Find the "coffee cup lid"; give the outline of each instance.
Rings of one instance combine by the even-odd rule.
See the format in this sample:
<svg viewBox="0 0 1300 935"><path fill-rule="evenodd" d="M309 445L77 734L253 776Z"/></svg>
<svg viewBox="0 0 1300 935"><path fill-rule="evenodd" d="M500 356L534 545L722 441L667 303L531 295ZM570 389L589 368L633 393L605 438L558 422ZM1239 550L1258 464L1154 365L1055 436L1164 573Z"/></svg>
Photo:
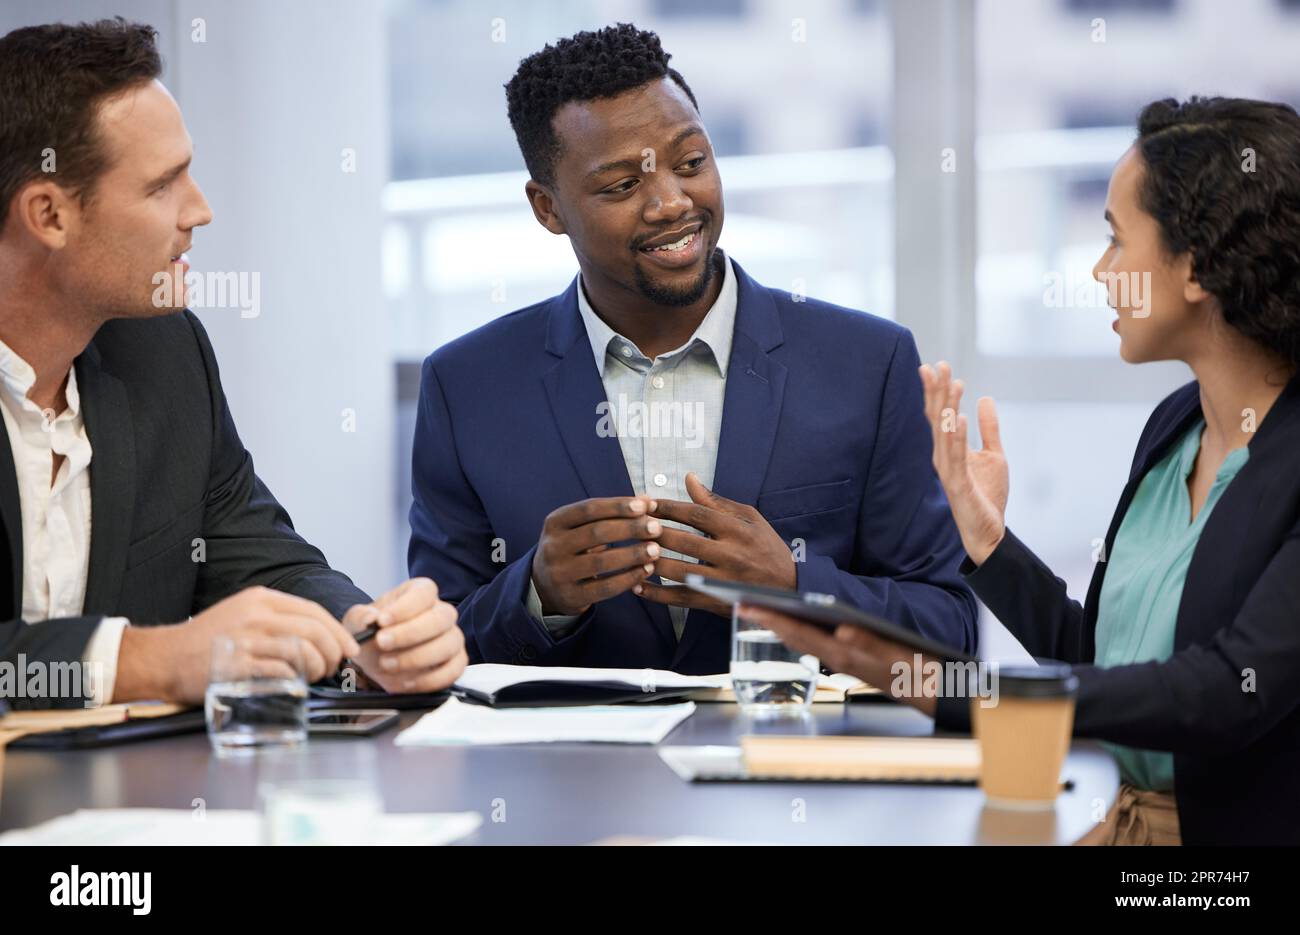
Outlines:
<svg viewBox="0 0 1300 935"><path fill-rule="evenodd" d="M1076 694L1079 679L1073 674L1070 665L1063 663L1050 662L1035 666L1021 665L999 666L997 670L998 688L1001 695L1012 697L1037 698L1068 697Z"/></svg>

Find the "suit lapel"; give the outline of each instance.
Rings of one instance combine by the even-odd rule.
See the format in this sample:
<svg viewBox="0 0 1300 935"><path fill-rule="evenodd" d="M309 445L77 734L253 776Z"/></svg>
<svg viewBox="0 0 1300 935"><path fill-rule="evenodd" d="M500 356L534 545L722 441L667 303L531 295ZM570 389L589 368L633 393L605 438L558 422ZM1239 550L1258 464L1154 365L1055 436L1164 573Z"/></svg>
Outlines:
<svg viewBox="0 0 1300 935"><path fill-rule="evenodd" d="M770 460L779 422L787 371L785 366L767 354L783 341L777 309L770 294L747 277L737 264L738 294L735 333L728 368L718 452L714 474L713 491L737 502L755 505Z"/></svg>
<svg viewBox="0 0 1300 935"><path fill-rule="evenodd" d="M784 341L776 305L769 291L751 280L733 260L738 288L735 332L728 366L719 444L712 489L719 495L738 502L755 505L769 464L780 418L787 368L768 354ZM698 640L703 627L716 625L714 621L692 620L699 612L691 612L673 661L674 668L689 654Z"/></svg>
<svg viewBox="0 0 1300 935"><path fill-rule="evenodd" d="M120 380L102 369L99 353L93 342L76 361L78 383L85 426L92 450L90 473L92 508L92 528L87 587L84 606L86 614L112 614L118 606L130 537L135 500L136 455L130 407L125 388Z"/></svg>
<svg viewBox="0 0 1300 935"><path fill-rule="evenodd" d="M544 377L545 388L561 439L578 474L588 497L630 496L634 493L618 439L614 434L598 434L598 426L602 417L602 404L607 403L605 388L578 312L575 280L567 291L553 300L549 315L547 350L559 360Z"/></svg>
<svg viewBox="0 0 1300 935"><path fill-rule="evenodd" d="M10 575L12 605L1 609L6 615L5 619L17 619L21 617L22 607L22 586L23 554L21 504L17 483L16 472L8 431L0 431L0 520L5 530L11 562ZM1 419L0 427L4 427Z"/></svg>

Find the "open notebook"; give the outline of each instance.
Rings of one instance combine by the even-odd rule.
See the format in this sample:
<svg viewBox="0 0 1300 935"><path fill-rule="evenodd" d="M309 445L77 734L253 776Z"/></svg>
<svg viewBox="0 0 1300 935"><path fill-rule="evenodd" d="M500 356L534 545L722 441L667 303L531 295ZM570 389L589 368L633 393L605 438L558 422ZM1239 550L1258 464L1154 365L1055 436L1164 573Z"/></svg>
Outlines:
<svg viewBox="0 0 1300 935"><path fill-rule="evenodd" d="M465 700L499 707L586 704L644 703L683 698L701 702L735 702L730 676L726 674L695 676L655 669L519 666L501 664L470 665L453 687L453 693ZM852 698L879 695L878 691L852 676L833 675L820 677L814 702L844 702Z"/></svg>
<svg viewBox="0 0 1300 935"><path fill-rule="evenodd" d="M727 675L688 676L664 670L572 667L519 666L487 663L468 666L451 691L465 700L495 706L547 706L585 704L609 704L627 702L652 702L681 697L693 690L722 688L730 682Z"/></svg>

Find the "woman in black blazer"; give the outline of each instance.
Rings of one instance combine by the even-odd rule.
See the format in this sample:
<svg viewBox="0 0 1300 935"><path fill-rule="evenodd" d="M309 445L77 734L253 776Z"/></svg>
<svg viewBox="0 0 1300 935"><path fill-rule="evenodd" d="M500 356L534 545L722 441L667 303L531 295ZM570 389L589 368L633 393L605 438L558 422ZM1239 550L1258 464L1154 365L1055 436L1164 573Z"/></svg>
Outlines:
<svg viewBox="0 0 1300 935"><path fill-rule="evenodd" d="M1093 271L1100 281L1150 273L1150 293L1111 288L1122 357L1132 363L1172 359L1187 362L1196 378L1158 404L1146 425L1083 606L1068 598L1065 585L1003 524L1009 481L992 399L978 401L982 449L967 448L965 416L958 414L963 388L945 363L921 368L937 468L968 555L962 570L976 593L1033 655L1071 662L1079 681L1074 734L1114 743L1124 782L1113 812L1090 838L1103 843L1300 843L1300 381L1295 376L1300 357L1300 119L1291 107L1248 100L1194 98L1183 104L1167 99L1147 106L1139 117L1138 138L1113 170L1105 212L1114 237ZM912 661L912 651L844 626L833 637L788 618L755 611L794 648L818 654L824 664L884 687L894 663ZM935 717L940 728L970 729L968 698L904 698Z"/></svg>

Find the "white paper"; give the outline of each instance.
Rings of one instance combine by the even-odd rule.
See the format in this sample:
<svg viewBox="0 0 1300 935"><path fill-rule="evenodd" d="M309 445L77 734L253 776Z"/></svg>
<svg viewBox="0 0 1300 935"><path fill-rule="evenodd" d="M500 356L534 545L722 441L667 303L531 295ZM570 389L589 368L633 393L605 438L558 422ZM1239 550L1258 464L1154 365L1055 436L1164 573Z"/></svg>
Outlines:
<svg viewBox="0 0 1300 935"><path fill-rule="evenodd" d="M399 734L394 741L399 746L442 745L484 745L559 742L585 742L657 744L696 709L693 702L665 705L642 705L497 708L465 703L453 697Z"/></svg>
<svg viewBox="0 0 1300 935"><path fill-rule="evenodd" d="M721 688L729 685L729 676L725 674L701 676L690 676L664 670L579 667L520 666L501 664L478 664L468 666L456 683L456 687L490 695L508 686L537 681L560 682L580 684L599 683L622 683L632 690L654 691L660 689L697 688Z"/></svg>
<svg viewBox="0 0 1300 935"><path fill-rule="evenodd" d="M722 778L743 779L745 775L743 752L740 747L707 745L703 746L666 746L658 749L661 760L681 779L690 783L698 778Z"/></svg>
<svg viewBox="0 0 1300 935"><path fill-rule="evenodd" d="M139 809L82 809L30 828L0 834L0 845L256 845L262 843L262 818L256 811L246 810ZM482 824L482 816L476 812L459 813L391 813L382 815L374 835L366 843L389 845L447 845L473 833Z"/></svg>
<svg viewBox="0 0 1300 935"><path fill-rule="evenodd" d="M836 673L829 675L820 675L818 681L818 687L832 689L846 692L864 685L863 681L855 676L845 673Z"/></svg>

